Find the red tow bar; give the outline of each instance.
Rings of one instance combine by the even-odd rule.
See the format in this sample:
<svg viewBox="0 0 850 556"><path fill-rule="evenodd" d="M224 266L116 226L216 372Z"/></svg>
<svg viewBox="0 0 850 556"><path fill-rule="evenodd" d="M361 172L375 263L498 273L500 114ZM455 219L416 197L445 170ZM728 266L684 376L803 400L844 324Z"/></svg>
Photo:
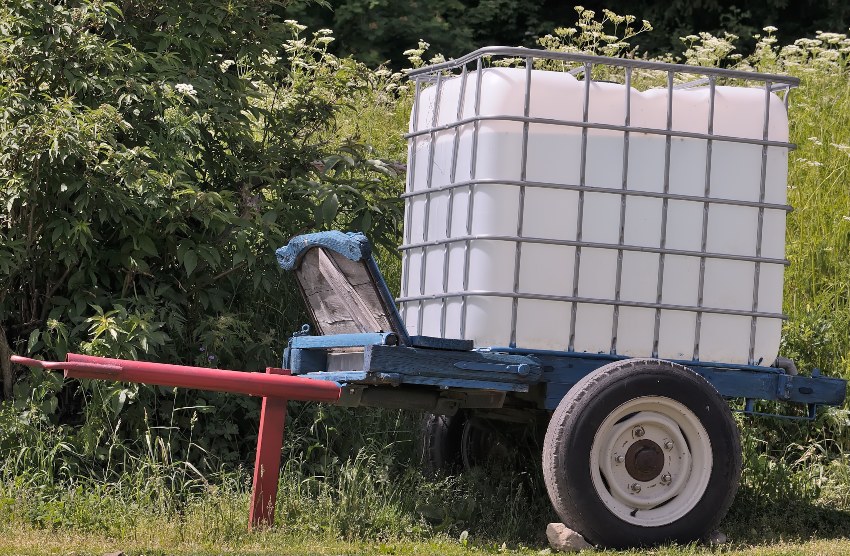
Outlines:
<svg viewBox="0 0 850 556"><path fill-rule="evenodd" d="M327 402L337 402L341 392L337 383L290 376L290 370L267 367L266 374L96 357L69 353L65 362L41 361L18 356L11 356L11 362L27 366L52 370L64 370L65 378L84 378L141 383L243 394L262 397L262 403L249 522L249 528L273 525L280 469L281 451L288 400Z"/></svg>

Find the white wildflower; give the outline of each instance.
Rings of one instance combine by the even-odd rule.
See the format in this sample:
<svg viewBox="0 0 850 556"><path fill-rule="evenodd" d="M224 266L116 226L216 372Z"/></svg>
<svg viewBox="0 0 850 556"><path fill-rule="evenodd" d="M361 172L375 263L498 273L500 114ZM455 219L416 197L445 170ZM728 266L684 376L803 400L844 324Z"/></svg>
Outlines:
<svg viewBox="0 0 850 556"><path fill-rule="evenodd" d="M778 29L778 28L774 26L767 26L763 28L763 32L764 31L768 33L773 33L779 30Z"/></svg>
<svg viewBox="0 0 850 556"><path fill-rule="evenodd" d="M296 20L290 19L286 19L288 20L284 20L284 23L288 25L294 29L299 33L303 31L307 28L305 25L299 24Z"/></svg>
<svg viewBox="0 0 850 556"><path fill-rule="evenodd" d="M820 46L822 43L822 41L814 39L803 38L795 40L794 44L803 48L810 48Z"/></svg>
<svg viewBox="0 0 850 556"><path fill-rule="evenodd" d="M847 38L847 35L837 33L817 32L817 38L829 44L837 44L842 40Z"/></svg>
<svg viewBox="0 0 850 556"><path fill-rule="evenodd" d="M196 90L194 88L191 84L184 83L180 83L173 86L176 92L189 96L193 96L196 94Z"/></svg>
<svg viewBox="0 0 850 556"><path fill-rule="evenodd" d="M231 59L226 59L219 64L219 68L223 73L228 71L229 68L235 64L235 61Z"/></svg>

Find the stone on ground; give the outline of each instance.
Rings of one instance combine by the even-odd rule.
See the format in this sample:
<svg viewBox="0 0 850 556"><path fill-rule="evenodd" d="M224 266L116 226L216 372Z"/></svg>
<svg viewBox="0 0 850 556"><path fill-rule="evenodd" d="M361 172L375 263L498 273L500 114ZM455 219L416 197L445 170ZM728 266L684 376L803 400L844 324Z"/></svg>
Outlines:
<svg viewBox="0 0 850 556"><path fill-rule="evenodd" d="M577 552L585 549L589 549L593 548L583 537L582 535L570 529L561 523L551 523L547 525L546 533L550 546L555 550L565 552Z"/></svg>

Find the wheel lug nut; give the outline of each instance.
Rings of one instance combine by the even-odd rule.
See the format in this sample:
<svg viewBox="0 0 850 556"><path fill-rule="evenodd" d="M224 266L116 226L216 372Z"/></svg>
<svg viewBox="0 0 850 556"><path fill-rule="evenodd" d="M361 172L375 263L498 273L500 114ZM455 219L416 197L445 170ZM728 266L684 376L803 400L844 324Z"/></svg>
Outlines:
<svg viewBox="0 0 850 556"><path fill-rule="evenodd" d="M637 483L632 483L629 488L630 488L631 491L635 493L639 493L641 490L641 486Z"/></svg>
<svg viewBox="0 0 850 556"><path fill-rule="evenodd" d="M669 440L667 440L664 444L665 449L669 450L673 448L674 445L673 441Z"/></svg>
<svg viewBox="0 0 850 556"><path fill-rule="evenodd" d="M661 476L661 483L665 485L669 485L672 481L672 477L670 473L667 473Z"/></svg>
<svg viewBox="0 0 850 556"><path fill-rule="evenodd" d="M635 426L633 430L633 436L639 438L643 437L645 435L645 431L643 427L641 426Z"/></svg>
<svg viewBox="0 0 850 556"><path fill-rule="evenodd" d="M623 463L625 459L626 458L622 455L615 455L615 458L614 458L617 463Z"/></svg>

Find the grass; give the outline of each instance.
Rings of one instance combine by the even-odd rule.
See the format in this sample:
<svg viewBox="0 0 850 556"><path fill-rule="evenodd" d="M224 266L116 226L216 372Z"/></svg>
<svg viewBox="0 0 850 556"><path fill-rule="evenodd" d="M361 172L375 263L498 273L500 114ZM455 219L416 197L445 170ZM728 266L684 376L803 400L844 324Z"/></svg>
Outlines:
<svg viewBox="0 0 850 556"><path fill-rule="evenodd" d="M100 556L108 553L122 551L128 556L203 555L223 554L244 555L314 554L327 555L357 554L440 555L514 554L546 554L550 552L543 541L525 545L513 543L502 544L470 537L465 541L442 534L418 540L347 540L330 537L308 537L298 536L281 529L226 539L188 534L180 529L189 527L192 523L178 524L168 521L150 521L147 527L125 537L110 536L95 532L69 530L60 532L7 522L0 526L0 554L19 555L67 554ZM645 549L616 552L623 555L649 554L678 556L712 554L729 554L758 556L779 555L843 555L850 552L850 538L810 538L799 540L772 539L746 542L732 541L719 547L710 547L702 545L664 546L649 550ZM604 551L587 551L587 555L607 553Z"/></svg>

